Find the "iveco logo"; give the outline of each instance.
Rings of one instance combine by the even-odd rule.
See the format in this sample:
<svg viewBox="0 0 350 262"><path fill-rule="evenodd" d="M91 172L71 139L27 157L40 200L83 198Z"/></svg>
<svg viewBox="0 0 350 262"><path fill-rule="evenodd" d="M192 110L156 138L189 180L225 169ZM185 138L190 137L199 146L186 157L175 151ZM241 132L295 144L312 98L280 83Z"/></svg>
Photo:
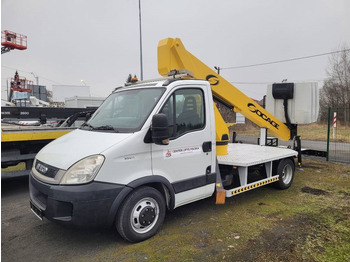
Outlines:
<svg viewBox="0 0 350 262"><path fill-rule="evenodd" d="M36 165L36 168L40 173L45 174L48 170L48 168L43 165L39 163Z"/></svg>
<svg viewBox="0 0 350 262"><path fill-rule="evenodd" d="M251 103L248 103L247 107L248 107L250 111L254 113L258 116L260 117L267 122L271 124L271 125L277 129L279 129L279 125L274 121L271 119L265 114L255 107L255 105Z"/></svg>

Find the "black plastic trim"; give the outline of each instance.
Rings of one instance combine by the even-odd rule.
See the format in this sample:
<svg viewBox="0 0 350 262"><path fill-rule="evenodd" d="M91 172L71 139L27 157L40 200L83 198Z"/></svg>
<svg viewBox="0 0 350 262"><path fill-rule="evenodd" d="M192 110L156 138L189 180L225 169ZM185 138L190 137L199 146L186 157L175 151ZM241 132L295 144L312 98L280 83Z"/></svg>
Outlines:
<svg viewBox="0 0 350 262"><path fill-rule="evenodd" d="M223 145L227 145L228 143L228 141L219 141L221 142L217 141L216 144L216 145L220 145L218 146Z"/></svg>
<svg viewBox="0 0 350 262"><path fill-rule="evenodd" d="M221 140L229 140L229 138L228 134L223 134Z"/></svg>
<svg viewBox="0 0 350 262"><path fill-rule="evenodd" d="M211 173L207 175L207 184L211 184L216 182L216 173Z"/></svg>
<svg viewBox="0 0 350 262"><path fill-rule="evenodd" d="M113 202L110 209L107 220L107 225L110 226L115 222L115 219L119 208L122 203L126 197L133 189L133 188L125 186L117 196Z"/></svg>
<svg viewBox="0 0 350 262"><path fill-rule="evenodd" d="M203 142L202 147L203 152L211 152L212 150L212 142L210 141L205 141L207 142Z"/></svg>
<svg viewBox="0 0 350 262"><path fill-rule="evenodd" d="M30 172L29 181L29 186L30 198L38 207L42 209L44 216L51 221L71 226L82 227L110 226L109 219L109 214L115 200L121 192L125 189L125 185L99 182L95 181L88 184L69 186L47 184L37 180Z"/></svg>
<svg viewBox="0 0 350 262"><path fill-rule="evenodd" d="M210 184L215 183L216 179L216 174L214 173L209 173L211 174L195 177L190 179L184 180L177 182L173 183L173 188L174 186L175 193L179 193L194 189L200 187Z"/></svg>
<svg viewBox="0 0 350 262"><path fill-rule="evenodd" d="M38 160L36 160L35 167L34 167L37 171L38 172L42 175L47 177L54 178L59 170L58 168L51 166L42 162ZM47 168L47 172L43 173L42 170L37 169L38 165L40 165L44 167L45 168Z"/></svg>
<svg viewBox="0 0 350 262"><path fill-rule="evenodd" d="M175 205L175 191L171 183L165 178L161 176L155 175L150 175L152 176L148 176L140 178L128 184L127 186L131 188L137 188L137 187L149 184L156 183L160 183L167 187L170 197L169 210L173 210Z"/></svg>

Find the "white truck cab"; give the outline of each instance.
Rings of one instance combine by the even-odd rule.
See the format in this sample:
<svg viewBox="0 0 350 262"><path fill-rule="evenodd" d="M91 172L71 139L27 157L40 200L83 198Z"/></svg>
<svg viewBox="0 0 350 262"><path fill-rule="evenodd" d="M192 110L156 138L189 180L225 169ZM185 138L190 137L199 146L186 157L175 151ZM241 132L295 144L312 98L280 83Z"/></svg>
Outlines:
<svg viewBox="0 0 350 262"><path fill-rule="evenodd" d="M165 216L165 209L171 210L182 205L211 196L215 191L216 173L215 128L211 87L207 81L173 79L121 87L116 89L82 127L50 143L37 154L30 177L30 194L32 210L39 216L59 223L80 226L110 226L115 223L120 234L129 241L139 241L150 237L158 230Z"/></svg>

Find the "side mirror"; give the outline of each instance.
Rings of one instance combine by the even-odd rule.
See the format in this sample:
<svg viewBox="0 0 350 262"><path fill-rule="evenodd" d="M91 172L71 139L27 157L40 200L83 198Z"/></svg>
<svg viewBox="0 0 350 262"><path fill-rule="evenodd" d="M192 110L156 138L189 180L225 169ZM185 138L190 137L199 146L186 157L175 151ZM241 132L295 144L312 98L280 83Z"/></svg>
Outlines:
<svg viewBox="0 0 350 262"><path fill-rule="evenodd" d="M162 113L153 116L152 121L151 133L152 135L152 140L155 144L160 145L165 145L169 144L169 137L168 120L166 115Z"/></svg>

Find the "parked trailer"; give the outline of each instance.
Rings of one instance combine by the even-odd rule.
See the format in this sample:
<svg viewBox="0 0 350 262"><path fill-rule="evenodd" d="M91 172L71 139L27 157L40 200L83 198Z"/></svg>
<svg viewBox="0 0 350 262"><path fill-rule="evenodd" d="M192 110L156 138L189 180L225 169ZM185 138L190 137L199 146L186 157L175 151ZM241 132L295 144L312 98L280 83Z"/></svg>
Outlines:
<svg viewBox="0 0 350 262"><path fill-rule="evenodd" d="M28 175L32 167L35 156L45 145L57 138L77 128L72 126L76 120L85 120L87 114L92 114L94 109L86 111L87 109L76 108L67 110L64 108L43 108L9 107L2 107L1 145L1 166L2 170L1 174L1 178L7 178L19 176ZM41 122L43 125L48 119L57 122L54 126L39 126ZM37 126L23 125L31 122L36 122ZM21 120L23 124L17 124Z"/></svg>

